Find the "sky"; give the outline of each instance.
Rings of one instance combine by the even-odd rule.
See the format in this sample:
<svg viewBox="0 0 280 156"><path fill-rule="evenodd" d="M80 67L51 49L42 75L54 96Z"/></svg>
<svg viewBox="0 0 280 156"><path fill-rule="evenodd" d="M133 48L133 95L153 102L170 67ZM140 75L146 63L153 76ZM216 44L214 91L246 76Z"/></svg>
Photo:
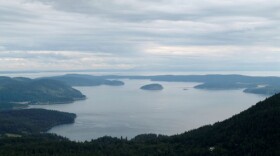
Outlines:
<svg viewBox="0 0 280 156"><path fill-rule="evenodd" d="M51 70L103 70L144 71L238 71L280 71L280 0L274 0L0 0L0 71Z"/></svg>

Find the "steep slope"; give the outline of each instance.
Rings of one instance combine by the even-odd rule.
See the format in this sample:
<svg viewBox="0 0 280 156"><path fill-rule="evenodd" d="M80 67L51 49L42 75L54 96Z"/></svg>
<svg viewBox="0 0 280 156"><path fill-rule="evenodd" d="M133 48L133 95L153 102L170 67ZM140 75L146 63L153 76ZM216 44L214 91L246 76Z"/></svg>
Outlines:
<svg viewBox="0 0 280 156"><path fill-rule="evenodd" d="M187 132L183 134L171 137L170 143L179 143L183 145L193 152L193 149L197 149L198 153L204 151L221 155L274 155L279 154L280 150L280 93L269 98L262 102L260 102L248 109L233 117L222 122L215 123L214 125L205 126L198 129Z"/></svg>

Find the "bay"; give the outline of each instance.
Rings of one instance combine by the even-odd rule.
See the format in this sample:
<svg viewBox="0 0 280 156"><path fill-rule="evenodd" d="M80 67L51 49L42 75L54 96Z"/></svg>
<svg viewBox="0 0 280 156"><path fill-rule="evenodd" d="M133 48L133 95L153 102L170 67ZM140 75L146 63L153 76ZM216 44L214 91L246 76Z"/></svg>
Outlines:
<svg viewBox="0 0 280 156"><path fill-rule="evenodd" d="M123 80L126 85L117 87L109 86L81 87L75 87L88 97L86 100L66 104L31 106L31 108L42 108L67 112L71 112L77 114L75 124L63 125L52 128L49 132L64 136L71 140L80 141L95 139L103 136L124 137L131 138L139 134L148 133L152 133L168 135L178 134L208 124L212 124L218 121L221 121L248 108L257 102L266 98L265 96L243 93L242 89L234 90L225 90L215 91L201 90L193 88L197 83L161 82L155 82L162 84L165 90L160 91L146 91L138 89L143 85L151 83L155 83L148 80Z"/></svg>

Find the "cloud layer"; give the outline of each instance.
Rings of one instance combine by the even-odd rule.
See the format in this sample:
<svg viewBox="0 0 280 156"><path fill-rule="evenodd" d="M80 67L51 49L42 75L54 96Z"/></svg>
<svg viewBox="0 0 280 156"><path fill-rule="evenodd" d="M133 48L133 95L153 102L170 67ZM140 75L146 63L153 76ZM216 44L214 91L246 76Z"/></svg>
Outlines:
<svg viewBox="0 0 280 156"><path fill-rule="evenodd" d="M169 70L185 71L190 70L280 70L280 48L279 44L280 38L280 1L270 0L228 0L224 1L218 0L155 0L151 1L145 0L104 0L100 1L94 0L16 0L10 1L0 0L0 70L41 70L100 69Z"/></svg>

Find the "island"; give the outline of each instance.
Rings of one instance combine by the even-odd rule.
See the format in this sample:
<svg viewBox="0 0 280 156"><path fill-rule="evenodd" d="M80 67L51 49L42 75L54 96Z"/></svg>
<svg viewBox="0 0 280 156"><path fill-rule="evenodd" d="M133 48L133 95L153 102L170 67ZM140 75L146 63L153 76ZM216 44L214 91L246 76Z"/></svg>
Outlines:
<svg viewBox="0 0 280 156"><path fill-rule="evenodd" d="M8 108L12 105L15 106L25 105L32 104L49 104L68 103L73 102L77 100L85 99L85 95L84 95L79 91L64 83L59 81L48 79L32 79L20 77L13 78L7 77L0 77L0 108L2 106Z"/></svg>
<svg viewBox="0 0 280 156"><path fill-rule="evenodd" d="M160 84L153 83L155 84L150 84L142 86L140 89L145 90L163 90L163 86Z"/></svg>

